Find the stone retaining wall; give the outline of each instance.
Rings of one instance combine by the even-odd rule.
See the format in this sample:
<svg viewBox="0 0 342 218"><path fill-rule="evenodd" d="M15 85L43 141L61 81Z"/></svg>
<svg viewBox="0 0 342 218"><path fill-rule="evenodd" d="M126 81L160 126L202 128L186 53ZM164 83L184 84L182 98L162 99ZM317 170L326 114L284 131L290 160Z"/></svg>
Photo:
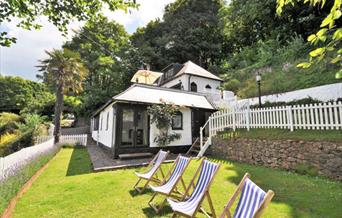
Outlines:
<svg viewBox="0 0 342 218"><path fill-rule="evenodd" d="M291 170L296 169L299 165L303 165L313 167L317 170L318 174L342 181L342 142L323 142L288 140L276 140L254 139L237 138L229 139L224 139L220 137L214 137L210 150L214 156L247 163L255 165L261 165L269 167L286 169Z"/></svg>

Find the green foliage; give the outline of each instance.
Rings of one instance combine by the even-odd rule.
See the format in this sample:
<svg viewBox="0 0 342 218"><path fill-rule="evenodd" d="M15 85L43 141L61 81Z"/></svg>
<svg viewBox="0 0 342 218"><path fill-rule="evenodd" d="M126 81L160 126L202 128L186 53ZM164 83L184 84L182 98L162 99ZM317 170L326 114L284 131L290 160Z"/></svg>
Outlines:
<svg viewBox="0 0 342 218"><path fill-rule="evenodd" d="M19 123L17 124L19 132L33 131L34 136L35 135L39 135L40 132L42 136L44 132L45 134L44 127L40 126L46 121L46 118L41 116L37 114L28 114L24 116L24 123Z"/></svg>
<svg viewBox="0 0 342 218"><path fill-rule="evenodd" d="M35 82L28 80L23 79L19 77L9 76L0 76L0 85L1 89L0 96L0 111L9 111L17 113L44 113L41 110L45 105L54 100L53 95L49 91L45 84Z"/></svg>
<svg viewBox="0 0 342 218"><path fill-rule="evenodd" d="M330 12L323 18L319 27L320 27L316 34L312 34L308 36L307 41L316 46L320 46L309 52L310 57L308 62L304 62L297 65L297 67L305 68L309 68L312 64L317 63L321 61L330 54L331 63L336 64L341 68L342 66L342 52L341 48L342 32L342 28L339 26L342 13L341 9L342 5L342 1L338 0L330 1L330 2L319 0L313 0L309 1L305 0L301 0L300 2L309 3L310 6L324 8L327 4L330 8ZM277 11L278 15L281 15L285 6L289 4L294 5L294 0L277 0ZM342 70L336 73L336 79L341 79Z"/></svg>
<svg viewBox="0 0 342 218"><path fill-rule="evenodd" d="M3 147L5 145L10 143L10 142L15 140L15 137L16 139L19 135L19 132L12 133L6 132L5 133L1 135L0 140L0 147Z"/></svg>
<svg viewBox="0 0 342 218"><path fill-rule="evenodd" d="M329 7L324 7L319 10L311 7L303 7L303 3L299 1L296 1L292 8L285 8L281 15L282 16L277 16L276 11L277 2L273 0L247 0L243 1L239 0L232 0L231 3L221 9L220 13L222 30L225 37L225 51L230 52L237 52L241 49L247 46L251 46L261 40L263 41L271 39L279 39L281 43L285 43L295 35L306 38L310 32L316 31L321 19L329 13Z"/></svg>
<svg viewBox="0 0 342 218"><path fill-rule="evenodd" d="M155 123L156 126L159 130L159 135L155 137L154 142L155 142L160 146L165 146L169 144L173 141L180 138L181 136L180 134L174 133L169 133L169 130L171 126L172 120L173 118L180 109L180 107L174 104L168 103L164 101L161 98L161 103L159 104L155 104L147 108L148 113L151 117L151 123Z"/></svg>
<svg viewBox="0 0 342 218"><path fill-rule="evenodd" d="M83 91L83 82L86 78L88 70L84 65L81 60L80 54L65 48L64 49L58 50L55 49L51 52L46 51L49 57L46 59L41 61L42 66L38 66L43 73L37 76L44 81L44 82L55 90L56 97L55 108L54 120L55 128L54 133L55 137L55 141L58 143L61 132L61 118L64 108L64 94L77 94Z"/></svg>
<svg viewBox="0 0 342 218"><path fill-rule="evenodd" d="M0 114L0 127L1 127L8 124L8 123L13 122L17 122L21 120L19 119L21 119L19 115L13 113L3 112L1 113Z"/></svg>
<svg viewBox="0 0 342 218"><path fill-rule="evenodd" d="M26 1L2 1L0 4L1 9L0 14L0 23L7 22L16 22L16 25L20 28L31 30L32 29L38 29L42 26L39 22L41 16L45 16L52 23L65 35L67 32L67 28L71 21L75 20L80 21L84 21L92 19L97 19L98 15L102 13L104 6L111 11L119 9L126 10L131 7L136 7L135 0L94 0L90 1L82 0L69 2L69 0L52 1L36 0L28 0ZM10 46L11 44L16 42L16 38L10 37L6 31L0 30L0 46Z"/></svg>
<svg viewBox="0 0 342 218"><path fill-rule="evenodd" d="M339 68L335 65L330 63L329 59L324 59L318 64L310 68L310 71L297 68L296 65L304 59L306 54L309 50L308 45L299 37L294 37L284 45L281 41L270 39L266 41L259 41L254 45L245 47L239 52L232 55L225 64L222 64L223 77L226 81L222 86L236 92L238 96L244 98L257 96L257 85L255 79L256 72L259 72L262 76L261 87L262 95L275 94L293 90L306 88L338 82L334 77Z"/></svg>
<svg viewBox="0 0 342 218"><path fill-rule="evenodd" d="M162 69L169 64L173 62L183 63L190 60L206 68L219 62L222 57L222 44L223 38L219 26L219 21L218 12L223 4L221 0L178 0L166 6L162 21L160 20L151 21L146 27L138 29L131 37L132 42L138 49L145 63L151 64L152 68L158 70Z"/></svg>
<svg viewBox="0 0 342 218"><path fill-rule="evenodd" d="M76 93L77 94L83 90L82 83L86 76L88 72L88 70L83 64L79 53L72 51L68 49L63 49L59 50L55 49L50 52L46 51L48 58L40 61L42 65L38 66L39 70L43 73L36 76L54 90L57 91L59 87L63 86L62 94Z"/></svg>
<svg viewBox="0 0 342 218"><path fill-rule="evenodd" d="M6 113L0 113L0 121L7 121L0 129L0 156L5 156L26 147L33 145L35 137L42 135L47 135L48 131L48 127L45 123L45 118L37 114L26 114L20 117L17 115Z"/></svg>
<svg viewBox="0 0 342 218"><path fill-rule="evenodd" d="M1 145L0 148L0 157L3 157L20 150L23 148L31 146L34 144L33 135L33 131L31 130L26 131L28 132L21 133L15 136L17 137L13 138L15 140L8 141L8 142Z"/></svg>
<svg viewBox="0 0 342 218"><path fill-rule="evenodd" d="M140 65L140 56L132 46L129 41L129 37L123 26L113 21L109 21L105 16L99 16L98 19L87 22L83 28L73 37L71 41L66 43L64 47L78 52L80 55L85 66L89 69L89 73L84 83L84 92L79 96L82 103L80 106L80 113L89 114L95 110L101 105L105 103L110 98L122 91L129 86L131 77L136 71Z"/></svg>

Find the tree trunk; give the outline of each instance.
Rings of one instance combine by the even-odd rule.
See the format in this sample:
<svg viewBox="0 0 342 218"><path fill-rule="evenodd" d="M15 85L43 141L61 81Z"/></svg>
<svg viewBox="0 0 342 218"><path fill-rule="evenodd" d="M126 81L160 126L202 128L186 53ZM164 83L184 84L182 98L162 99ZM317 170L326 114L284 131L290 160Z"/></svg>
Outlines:
<svg viewBox="0 0 342 218"><path fill-rule="evenodd" d="M64 103L64 85L61 81L57 88L56 92L56 96L55 113L55 118L54 122L55 124L54 135L55 139L55 143L58 143L60 139L61 131L61 116L63 111Z"/></svg>

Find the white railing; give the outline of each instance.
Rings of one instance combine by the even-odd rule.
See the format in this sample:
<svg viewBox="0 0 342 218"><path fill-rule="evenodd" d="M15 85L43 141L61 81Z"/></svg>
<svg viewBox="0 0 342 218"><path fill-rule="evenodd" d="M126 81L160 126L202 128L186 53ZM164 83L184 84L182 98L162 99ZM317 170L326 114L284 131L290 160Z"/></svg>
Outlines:
<svg viewBox="0 0 342 218"><path fill-rule="evenodd" d="M87 134L81 134L79 135L62 135L60 138L60 142L59 142L60 144L65 143L79 144L85 146L87 145Z"/></svg>
<svg viewBox="0 0 342 218"><path fill-rule="evenodd" d="M0 181L1 181L9 176L14 175L20 171L21 167L24 166L33 160L40 156L48 153L53 151L53 150L57 148L54 144L54 140L50 136L50 139L42 143L22 149L5 157L0 157Z"/></svg>
<svg viewBox="0 0 342 218"><path fill-rule="evenodd" d="M223 131L227 128L234 130L238 128L244 128L248 130L251 128L277 128L288 129L292 131L298 129L335 130L342 129L342 102L330 102L328 103L313 104L289 106L283 106L267 108L247 109L235 111L236 110L226 110L217 112L212 115L210 129L211 135L216 135L216 131Z"/></svg>
<svg viewBox="0 0 342 218"><path fill-rule="evenodd" d="M35 144L39 144L47 141L53 138L53 136L51 135L47 136L37 136L35 139Z"/></svg>
<svg viewBox="0 0 342 218"><path fill-rule="evenodd" d="M243 128L248 130L251 128L274 128L289 129L291 132L297 129L318 130L342 130L342 102L330 102L328 103L311 104L290 106L284 106L265 108L250 109L249 105L246 104L242 106L229 108L213 113L207 122L201 129L200 137L201 149L199 156L202 156L211 143L211 138L217 134L217 132L224 131L228 129L235 131L236 129ZM209 128L209 135L207 143L203 144L203 128Z"/></svg>

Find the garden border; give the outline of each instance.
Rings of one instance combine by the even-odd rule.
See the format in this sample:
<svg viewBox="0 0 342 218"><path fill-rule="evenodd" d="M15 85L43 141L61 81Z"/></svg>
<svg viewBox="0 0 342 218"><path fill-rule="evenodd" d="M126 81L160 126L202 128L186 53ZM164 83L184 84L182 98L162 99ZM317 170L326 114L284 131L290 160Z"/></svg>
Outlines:
<svg viewBox="0 0 342 218"><path fill-rule="evenodd" d="M19 192L11 199L3 213L1 214L1 218L8 218L12 217L12 213L14 208L15 208L17 202L22 196L25 193L29 190L32 185L45 170L53 159L55 158L57 153L59 153L59 151L54 154L54 155L51 159L36 172L34 174L21 188Z"/></svg>

